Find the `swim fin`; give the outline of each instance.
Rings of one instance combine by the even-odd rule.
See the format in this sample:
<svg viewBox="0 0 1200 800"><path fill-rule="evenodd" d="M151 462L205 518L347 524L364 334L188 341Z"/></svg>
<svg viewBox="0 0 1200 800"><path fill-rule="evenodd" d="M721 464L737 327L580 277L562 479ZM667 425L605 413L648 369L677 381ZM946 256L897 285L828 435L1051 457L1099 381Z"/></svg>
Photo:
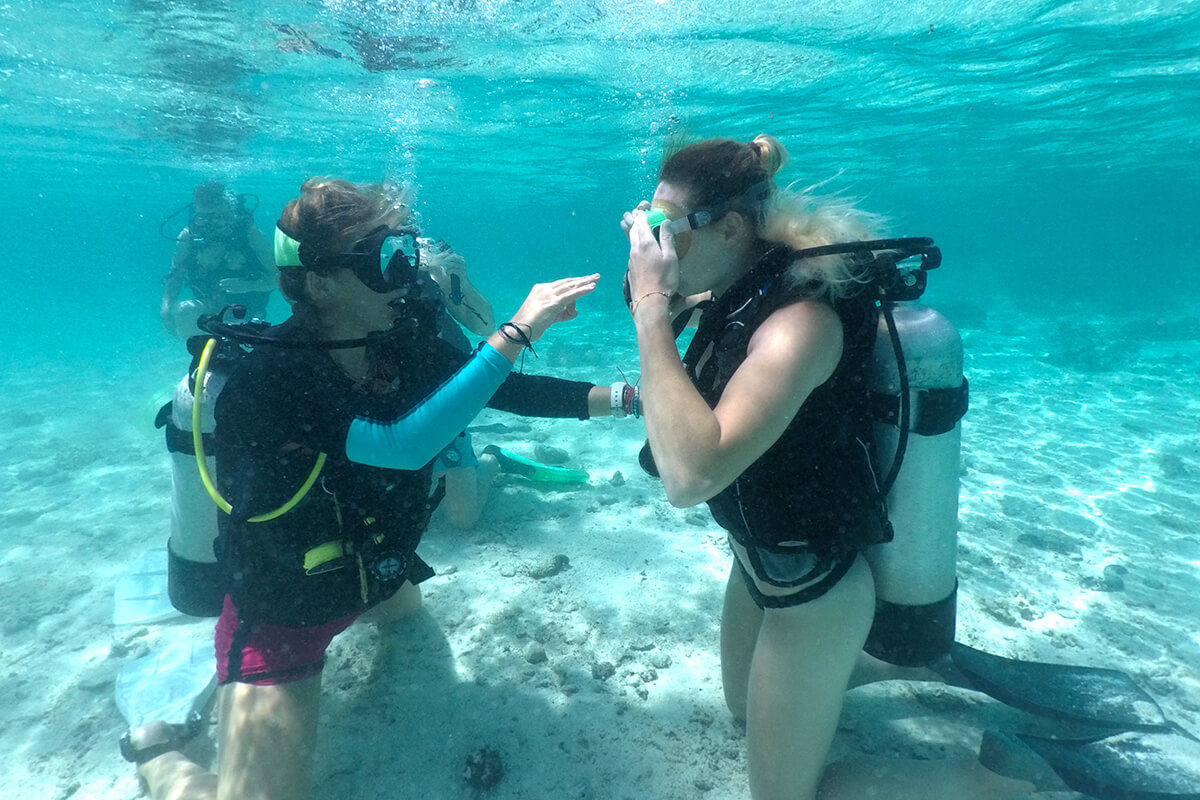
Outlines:
<svg viewBox="0 0 1200 800"><path fill-rule="evenodd" d="M1174 724L1150 731L1126 731L1078 739L1057 739L1023 734L1009 735L986 732L979 760L988 768L1011 777L1032 780L1044 791L1055 788L1039 782L1039 771L1027 756L1032 752L1048 765L1068 788L1104 800L1200 800L1200 741Z"/></svg>
<svg viewBox="0 0 1200 800"><path fill-rule="evenodd" d="M185 725L205 706L215 689L217 680L215 657L211 636L204 640L191 639L182 641L125 665L118 673L115 686L115 698L117 707L132 729L150 721L161 720L173 725Z"/></svg>
<svg viewBox="0 0 1200 800"><path fill-rule="evenodd" d="M493 445L486 445L481 452L491 455L497 459L501 467L501 471L507 474L517 474L535 481L554 483L587 483L590 477L589 473L585 471L547 465L521 456Z"/></svg>
<svg viewBox="0 0 1200 800"><path fill-rule="evenodd" d="M160 621L181 615L171 602L168 592L168 560L166 548L154 548L143 553L117 582L114 592L113 624L142 624Z"/></svg>
<svg viewBox="0 0 1200 800"><path fill-rule="evenodd" d="M1169 724L1157 702L1126 674L1117 670L1040 662L1026 662L990 654L956 642L947 658L933 667L948 683L980 691L1010 706L1045 717L1113 729L1130 730L1151 730Z"/></svg>

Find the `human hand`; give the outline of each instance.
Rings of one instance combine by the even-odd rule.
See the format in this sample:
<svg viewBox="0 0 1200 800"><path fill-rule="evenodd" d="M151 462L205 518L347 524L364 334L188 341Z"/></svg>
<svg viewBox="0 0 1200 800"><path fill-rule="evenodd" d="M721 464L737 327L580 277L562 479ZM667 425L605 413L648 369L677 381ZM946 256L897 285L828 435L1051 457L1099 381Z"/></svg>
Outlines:
<svg viewBox="0 0 1200 800"><path fill-rule="evenodd" d="M660 293L669 298L673 298L677 292L679 281L679 264L675 249L673 235L665 224L659 227L657 240L648 223L646 213L650 204L643 202L635 209L625 214L622 221L622 227L627 233L630 243L630 253L626 278L628 293L634 306L639 298Z"/></svg>
<svg viewBox="0 0 1200 800"><path fill-rule="evenodd" d="M443 287L443 291L447 291L450 275L458 275L461 279L466 277L466 262L464 257L452 251L447 250L439 252L430 250L426 250L422 255L421 265L438 284Z"/></svg>
<svg viewBox="0 0 1200 800"><path fill-rule="evenodd" d="M220 280L218 284L221 291L231 294L241 294L260 290L260 285L258 282L242 278L225 278Z"/></svg>
<svg viewBox="0 0 1200 800"><path fill-rule="evenodd" d="M511 322L518 325L531 341L536 341L552 324L575 318L578 314L575 304L577 300L595 290L600 275L596 273L588 276L569 278L534 285L520 308L511 318Z"/></svg>
<svg viewBox="0 0 1200 800"><path fill-rule="evenodd" d="M635 221L632 211L625 213L620 224L624 232L628 237ZM650 202L643 200L637 204L634 210L645 212L650 209Z"/></svg>

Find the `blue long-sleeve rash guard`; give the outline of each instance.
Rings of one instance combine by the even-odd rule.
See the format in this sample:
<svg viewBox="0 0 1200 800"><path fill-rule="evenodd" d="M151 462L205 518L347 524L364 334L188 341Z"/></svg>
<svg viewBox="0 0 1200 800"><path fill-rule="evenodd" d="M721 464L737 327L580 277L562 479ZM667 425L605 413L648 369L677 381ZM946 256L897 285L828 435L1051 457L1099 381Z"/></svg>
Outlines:
<svg viewBox="0 0 1200 800"><path fill-rule="evenodd" d="M348 460L375 467L411 470L420 469L435 456L478 415L507 378L512 366L511 362L491 345L485 345L450 378L416 407L398 419L388 422L380 422L358 417L351 422L347 435L345 451Z"/></svg>

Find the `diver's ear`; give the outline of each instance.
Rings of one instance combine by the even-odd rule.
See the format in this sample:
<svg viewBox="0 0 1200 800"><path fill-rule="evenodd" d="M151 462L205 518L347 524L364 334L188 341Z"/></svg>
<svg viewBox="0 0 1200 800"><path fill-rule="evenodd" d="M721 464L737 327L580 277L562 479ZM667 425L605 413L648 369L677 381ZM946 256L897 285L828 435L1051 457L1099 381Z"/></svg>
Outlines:
<svg viewBox="0 0 1200 800"><path fill-rule="evenodd" d="M316 306L325 306L337 294L338 284L333 274L323 274L313 270L307 270L304 277L304 288L307 296Z"/></svg>
<svg viewBox="0 0 1200 800"><path fill-rule="evenodd" d="M727 242L738 240L750 233L750 227L748 217L739 211L730 211L714 224L717 230Z"/></svg>

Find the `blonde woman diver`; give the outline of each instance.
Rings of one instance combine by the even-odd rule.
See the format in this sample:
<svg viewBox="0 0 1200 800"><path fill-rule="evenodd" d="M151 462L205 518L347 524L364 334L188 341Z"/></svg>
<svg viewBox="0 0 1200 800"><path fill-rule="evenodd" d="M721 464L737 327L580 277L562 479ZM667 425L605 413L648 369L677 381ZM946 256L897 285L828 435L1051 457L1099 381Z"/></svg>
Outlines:
<svg viewBox="0 0 1200 800"><path fill-rule="evenodd" d="M788 159L780 141L764 134L747 143L724 139L707 139L667 154L653 198L622 217L630 245L627 281L640 358L651 466L660 474L667 497L678 508L707 502L717 523L727 530L734 557L726 588L720 638L723 689L730 712L746 722L750 793L753 800L965 800L1019 796L1034 787L986 770L978 761L827 760L848 686L902 674L861 653L875 614L874 583L863 550L886 539L886 521L870 464L871 421L864 381L876 335L877 311L851 261L839 256L795 259L794 252L809 247L871 238L877 219L843 202L823 202L775 186L773 176ZM713 301L703 308L695 337L681 361L671 321L686 304L707 293Z"/></svg>

